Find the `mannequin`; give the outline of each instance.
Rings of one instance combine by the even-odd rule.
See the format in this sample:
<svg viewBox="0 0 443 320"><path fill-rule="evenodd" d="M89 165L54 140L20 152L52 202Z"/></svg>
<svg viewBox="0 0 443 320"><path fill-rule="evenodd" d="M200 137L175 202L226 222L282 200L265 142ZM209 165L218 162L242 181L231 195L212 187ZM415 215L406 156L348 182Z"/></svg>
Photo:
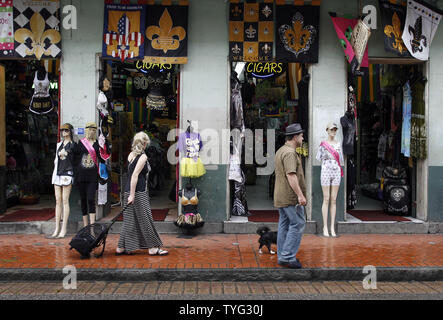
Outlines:
<svg viewBox="0 0 443 320"><path fill-rule="evenodd" d="M148 109L154 110L158 110L162 111L166 109L167 106L163 91L163 83L165 82L166 78L165 74L164 74L159 71L155 71L148 76L148 94L146 98L146 105Z"/></svg>
<svg viewBox="0 0 443 320"><path fill-rule="evenodd" d="M31 99L29 107L30 111L36 114L41 114L39 115L50 113L53 109L53 102L49 92L50 90L50 82L46 70L43 66L39 66L35 73L34 82L33 80L34 88L34 93Z"/></svg>
<svg viewBox="0 0 443 320"><path fill-rule="evenodd" d="M335 228L336 204L337 195L339 190L341 179L343 176L343 170L341 167L344 162L340 143L335 140L335 138L338 128L336 124L331 122L327 125L326 130L328 134L327 140L322 142L317 153L316 159L322 162L321 171L321 182L323 194L322 217L323 215L323 234L325 237L329 237L328 226L327 228L328 216L328 210L330 206L331 223L330 228L332 238L336 237Z"/></svg>
<svg viewBox="0 0 443 320"><path fill-rule="evenodd" d="M191 182L186 184L185 188L179 191L178 194L181 198L182 210L182 214L180 215L175 223L176 226L186 229L195 229L203 226L204 222L199 213L197 208L199 201L199 197L201 194L200 190L194 187Z"/></svg>
<svg viewBox="0 0 443 320"><path fill-rule="evenodd" d="M79 142L76 148L75 153L79 159L76 168L76 183L79 187L84 226L87 226L89 223L94 224L96 213L95 201L99 178L99 164L104 162L110 156L105 149L100 148L97 138L97 125L94 123L86 123L86 137ZM89 222L88 224L88 213L89 215Z"/></svg>
<svg viewBox="0 0 443 320"><path fill-rule="evenodd" d="M56 154L54 162L54 169L52 179L52 184L54 185L56 201L56 208L55 212L56 216L56 227L54 232L50 238L65 238L67 231L67 225L70 212L69 199L72 188L74 172L74 150L75 144L73 140L73 126L69 122L60 127L62 139L57 145L56 150ZM62 213L63 211L63 224L60 232L60 222Z"/></svg>
<svg viewBox="0 0 443 320"><path fill-rule="evenodd" d="M109 134L109 126L113 124L113 119L110 115L110 111L109 104L112 99L111 82L106 76L101 76L99 84L99 94L97 103L96 107L99 112L99 131L98 133L99 137L99 141L100 147L104 148L105 140Z"/></svg>

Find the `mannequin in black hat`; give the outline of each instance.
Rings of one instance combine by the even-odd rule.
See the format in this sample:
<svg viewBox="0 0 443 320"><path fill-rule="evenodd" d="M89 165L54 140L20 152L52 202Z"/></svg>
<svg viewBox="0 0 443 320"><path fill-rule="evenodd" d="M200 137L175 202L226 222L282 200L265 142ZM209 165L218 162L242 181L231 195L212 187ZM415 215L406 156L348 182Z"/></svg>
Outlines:
<svg viewBox="0 0 443 320"><path fill-rule="evenodd" d="M302 267L300 262L296 257L306 223L304 206L307 204L306 197L306 189L302 164L300 156L296 153L296 148L301 146L303 142L303 130L300 124L296 123L288 126L286 129L286 143L277 152L275 156L275 173L274 206L278 208L279 212L279 219L277 245L278 264L286 267L297 269Z"/></svg>

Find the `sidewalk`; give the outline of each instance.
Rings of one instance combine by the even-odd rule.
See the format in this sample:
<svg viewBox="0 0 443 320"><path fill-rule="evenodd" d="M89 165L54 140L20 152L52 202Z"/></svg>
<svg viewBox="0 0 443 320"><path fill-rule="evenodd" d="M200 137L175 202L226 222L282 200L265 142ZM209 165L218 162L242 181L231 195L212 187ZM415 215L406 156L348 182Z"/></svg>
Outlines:
<svg viewBox="0 0 443 320"><path fill-rule="evenodd" d="M0 235L0 281L29 280L59 280L67 276L61 272L66 265L74 265L78 270L79 280L150 281L211 281L215 280L244 281L259 280L263 281L296 280L362 280L365 276L362 271L363 267L369 265L377 267L377 276L380 281L424 281L443 280L443 235L342 235L338 238L325 238L314 235L304 235L300 249L297 256L304 268L300 270L294 270L278 266L276 255L270 255L265 247L262 254L258 253L258 236L250 234L223 234L199 235L193 238L174 234L160 234L166 248L170 254L166 256L149 256L146 251L140 251L132 256L115 256L114 252L118 241L118 235L110 234L108 238L104 257L81 260L79 255L75 250L69 251L70 236L64 239L47 239L42 235Z"/></svg>

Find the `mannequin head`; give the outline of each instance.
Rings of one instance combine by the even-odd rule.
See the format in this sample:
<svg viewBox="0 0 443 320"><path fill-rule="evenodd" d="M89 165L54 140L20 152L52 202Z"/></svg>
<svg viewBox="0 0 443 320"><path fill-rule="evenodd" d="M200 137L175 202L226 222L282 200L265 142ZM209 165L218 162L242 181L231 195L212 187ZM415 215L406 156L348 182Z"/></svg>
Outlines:
<svg viewBox="0 0 443 320"><path fill-rule="evenodd" d="M106 92L110 90L111 88L111 83L107 76L102 76L99 81L99 88L101 91Z"/></svg>
<svg viewBox="0 0 443 320"><path fill-rule="evenodd" d="M97 126L95 123L91 122L86 124L86 128L85 132L86 134L86 138L89 140L96 140L97 135Z"/></svg>
<svg viewBox="0 0 443 320"><path fill-rule="evenodd" d="M67 122L60 127L60 131L62 139L65 140L73 140L73 126Z"/></svg>
<svg viewBox="0 0 443 320"><path fill-rule="evenodd" d="M337 133L338 127L335 123L332 122L327 125L326 130L328 134L328 138L331 140L333 140L335 137Z"/></svg>
<svg viewBox="0 0 443 320"><path fill-rule="evenodd" d="M46 75L46 70L44 66L39 66L37 69L37 76L38 80L44 80Z"/></svg>
<svg viewBox="0 0 443 320"><path fill-rule="evenodd" d="M132 146L132 152L134 152L137 156L142 154L146 151L145 150L150 143L150 140L148 135L144 132L139 132L134 136Z"/></svg>

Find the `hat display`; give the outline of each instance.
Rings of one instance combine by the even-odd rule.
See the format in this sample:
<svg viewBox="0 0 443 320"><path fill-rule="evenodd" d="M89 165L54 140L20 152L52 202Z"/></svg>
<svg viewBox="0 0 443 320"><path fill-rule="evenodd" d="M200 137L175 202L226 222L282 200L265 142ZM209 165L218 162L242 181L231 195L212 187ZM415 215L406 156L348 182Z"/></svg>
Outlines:
<svg viewBox="0 0 443 320"><path fill-rule="evenodd" d="M286 127L286 131L285 135L296 135L304 132L304 131L299 123L295 123Z"/></svg>
<svg viewBox="0 0 443 320"><path fill-rule="evenodd" d="M326 128L326 130L330 130L330 129L334 128L338 129L338 127L334 122L330 122L330 124L329 122Z"/></svg>
<svg viewBox="0 0 443 320"><path fill-rule="evenodd" d="M86 129L90 128L97 129L97 126L95 122L90 122L86 124Z"/></svg>

